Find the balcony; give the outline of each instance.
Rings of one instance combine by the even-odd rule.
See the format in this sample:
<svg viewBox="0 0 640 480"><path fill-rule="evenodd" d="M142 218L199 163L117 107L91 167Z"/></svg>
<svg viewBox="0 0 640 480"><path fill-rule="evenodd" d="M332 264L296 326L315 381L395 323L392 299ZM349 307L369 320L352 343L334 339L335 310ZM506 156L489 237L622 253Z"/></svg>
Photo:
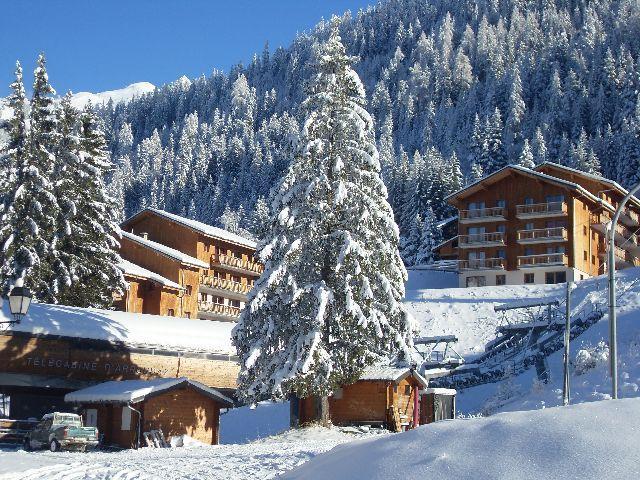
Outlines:
<svg viewBox="0 0 640 480"><path fill-rule="evenodd" d="M516 210L516 218L521 219L546 218L566 216L568 212L567 202L548 202L546 203L517 205Z"/></svg>
<svg viewBox="0 0 640 480"><path fill-rule="evenodd" d="M211 302L199 301L198 304L199 309L198 318L210 320L225 321L236 321L240 315L241 309L230 305L225 305Z"/></svg>
<svg viewBox="0 0 640 480"><path fill-rule="evenodd" d="M534 229L528 230L518 230L517 235L517 239L518 243L523 244L550 243L567 241L568 236L567 229L563 227L557 227L555 228Z"/></svg>
<svg viewBox="0 0 640 480"><path fill-rule="evenodd" d="M264 266L258 262L246 260L232 256L223 254L220 254L212 256L212 263L222 268L252 276L260 276L264 270Z"/></svg>
<svg viewBox="0 0 640 480"><path fill-rule="evenodd" d="M614 254L615 264L616 268L621 269L635 266L635 256L628 252L622 248L615 246L614 249ZM608 262L608 253L607 249L606 244L601 244L599 249L600 249L599 257L601 258L604 263Z"/></svg>
<svg viewBox="0 0 640 480"><path fill-rule="evenodd" d="M621 248L632 253L635 256L640 256L640 247L638 244L638 239L635 233L631 231L624 226L618 223L616 226L614 240L616 245ZM591 226L592 228L602 234L606 239L608 232L609 222L612 220L607 216L601 216L600 219L594 221Z"/></svg>
<svg viewBox="0 0 640 480"><path fill-rule="evenodd" d="M466 224L496 221L506 221L506 208L500 207L494 207L492 208L485 208L466 210L459 210L459 224Z"/></svg>
<svg viewBox="0 0 640 480"><path fill-rule="evenodd" d="M502 258L487 258L485 259L475 259L463 260L459 261L459 269L462 270L497 270L504 269L505 267L506 260Z"/></svg>
<svg viewBox="0 0 640 480"><path fill-rule="evenodd" d="M640 227L640 216L635 212L627 208L624 208L619 218L621 222L630 227Z"/></svg>
<svg viewBox="0 0 640 480"><path fill-rule="evenodd" d="M566 254L562 253L554 253L552 254L545 254L521 256L518 256L518 268L529 268L546 266L561 265L567 266L568 262L568 258Z"/></svg>
<svg viewBox="0 0 640 480"><path fill-rule="evenodd" d="M504 238L505 234L501 232L493 232L491 233L484 233L464 235L460 235L458 244L460 248L472 248L496 246L505 246Z"/></svg>
<svg viewBox="0 0 640 480"><path fill-rule="evenodd" d="M207 293L220 294L226 297L244 301L246 300L246 294L252 289L251 285L244 284L227 279L210 276L200 275L200 290Z"/></svg>

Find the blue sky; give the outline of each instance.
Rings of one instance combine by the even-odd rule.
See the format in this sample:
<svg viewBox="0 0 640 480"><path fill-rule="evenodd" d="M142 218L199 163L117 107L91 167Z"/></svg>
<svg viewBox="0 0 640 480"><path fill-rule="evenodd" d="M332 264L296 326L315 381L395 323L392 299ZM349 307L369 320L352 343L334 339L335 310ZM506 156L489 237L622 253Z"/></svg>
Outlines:
<svg viewBox="0 0 640 480"><path fill-rule="evenodd" d="M191 77L209 73L216 68L228 71L229 67L240 61L246 64L254 53L260 53L267 40L272 51L279 46L287 46L298 32L310 29L323 17L328 19L332 14L351 10L353 14L376 0L185 0L181 1L153 0L14 0L2 3L0 24L0 97L8 94L16 60L21 60L25 73L25 82L29 88L35 59L41 50L46 54L51 82L58 92L101 91L119 88L138 81L148 81L157 85L169 82L184 74Z"/></svg>

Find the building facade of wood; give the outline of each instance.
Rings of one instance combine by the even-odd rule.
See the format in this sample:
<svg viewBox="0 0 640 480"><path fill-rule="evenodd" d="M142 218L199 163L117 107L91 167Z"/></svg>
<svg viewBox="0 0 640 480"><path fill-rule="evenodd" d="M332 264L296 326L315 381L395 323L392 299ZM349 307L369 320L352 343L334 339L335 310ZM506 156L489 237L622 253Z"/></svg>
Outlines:
<svg viewBox="0 0 640 480"><path fill-rule="evenodd" d="M456 244L457 256L455 268L459 273L459 287L512 284L555 283L580 280L606 272L606 226L627 191L613 181L552 163L545 163L532 170L514 165L508 166L448 197L448 201L458 209L458 234L441 245L443 258L451 262ZM640 225L640 202L634 197L626 207L617 228L615 252L616 269L639 265L640 249L635 231Z"/></svg>
<svg viewBox="0 0 640 480"><path fill-rule="evenodd" d="M124 298L115 300L118 308L141 313L147 311L162 315L222 321L236 321L247 299L247 295L262 272L264 267L254 259L256 244L252 241L218 228L156 209L147 208L122 223L123 235L120 256L134 266L128 270L123 268L129 287ZM147 279L143 286L133 274L136 268L158 275L161 279ZM169 284L177 285L181 290L168 288Z"/></svg>

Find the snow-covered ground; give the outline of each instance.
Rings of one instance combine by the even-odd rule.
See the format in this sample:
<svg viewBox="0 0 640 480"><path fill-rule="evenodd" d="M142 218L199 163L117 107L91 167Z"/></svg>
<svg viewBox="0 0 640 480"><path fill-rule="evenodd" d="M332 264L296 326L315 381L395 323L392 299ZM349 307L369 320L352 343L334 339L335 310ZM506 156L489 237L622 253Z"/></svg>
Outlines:
<svg viewBox="0 0 640 480"><path fill-rule="evenodd" d="M297 469L284 475L283 479L318 480L333 479L402 480L445 479L468 480L500 479L537 480L603 479L628 480L640 478L640 450L636 447L640 436L640 427L637 421L640 415L640 398L555 408L530 412L506 413L486 418L446 421L420 427L410 432L356 442L335 449L310 461Z"/></svg>
<svg viewBox="0 0 640 480"><path fill-rule="evenodd" d="M94 105L99 105L107 103L111 100L116 104L130 101L132 99L154 91L156 86L148 82L137 82L126 87L119 89L97 93L85 92L80 92L73 94L72 101L72 105L78 108L83 108L89 101Z"/></svg>
<svg viewBox="0 0 640 480"><path fill-rule="evenodd" d="M134 480L162 478L166 480L174 479L213 480L268 479L293 468L334 447L372 434L353 435L336 429L324 429L318 427L286 432L280 435L245 444L210 446L197 446L186 448L133 450L110 453L103 452L85 453L70 452L52 453L47 451L39 452L26 452L22 450L0 450L0 480L106 480L119 479Z"/></svg>

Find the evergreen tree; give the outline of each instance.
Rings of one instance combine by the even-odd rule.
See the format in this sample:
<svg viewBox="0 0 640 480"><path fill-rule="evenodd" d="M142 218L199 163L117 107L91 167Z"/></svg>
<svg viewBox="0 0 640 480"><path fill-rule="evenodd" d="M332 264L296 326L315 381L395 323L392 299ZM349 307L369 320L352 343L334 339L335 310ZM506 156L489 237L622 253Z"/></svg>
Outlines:
<svg viewBox="0 0 640 480"><path fill-rule="evenodd" d="M412 322L400 301L404 293L405 270L398 252L398 232L380 175L380 166L373 136L373 118L365 111L365 89L351 66L353 59L346 54L334 19L331 37L318 50L317 72L313 78L304 107L307 113L299 151L274 196L271 229L258 251L266 269L250 295L249 302L233 332L233 340L240 356L239 397L246 401L286 397L291 391L303 398L310 395L323 397L321 418L326 421L327 407L326 396L336 387L356 381L364 367L380 358L400 352L410 357Z"/></svg>
<svg viewBox="0 0 640 480"><path fill-rule="evenodd" d="M437 225L436 219L432 209L429 206L423 217L419 247L416 253L415 265L421 265L433 263L434 257L433 249L442 242L442 234Z"/></svg>
<svg viewBox="0 0 640 480"><path fill-rule="evenodd" d="M22 156L22 146L11 155L14 173L5 186L2 226L0 228L0 240L3 256L0 271L3 293L7 293L19 278L31 290L36 300L44 302L54 301L55 297L49 281L52 276L50 265L45 259L55 255L56 246L53 241L58 211L53 185L50 178L55 162L55 151L57 143L55 106L53 98L55 92L48 81L44 56L40 55L35 69L31 112L30 133ZM24 95L21 72L18 67L16 81L12 84L13 92L11 101L15 114ZM11 144L25 144L18 127L13 125Z"/></svg>
<svg viewBox="0 0 640 480"><path fill-rule="evenodd" d="M522 150L518 159L518 165L531 169L535 168L535 165L532 152L527 138L526 140L525 138Z"/></svg>

